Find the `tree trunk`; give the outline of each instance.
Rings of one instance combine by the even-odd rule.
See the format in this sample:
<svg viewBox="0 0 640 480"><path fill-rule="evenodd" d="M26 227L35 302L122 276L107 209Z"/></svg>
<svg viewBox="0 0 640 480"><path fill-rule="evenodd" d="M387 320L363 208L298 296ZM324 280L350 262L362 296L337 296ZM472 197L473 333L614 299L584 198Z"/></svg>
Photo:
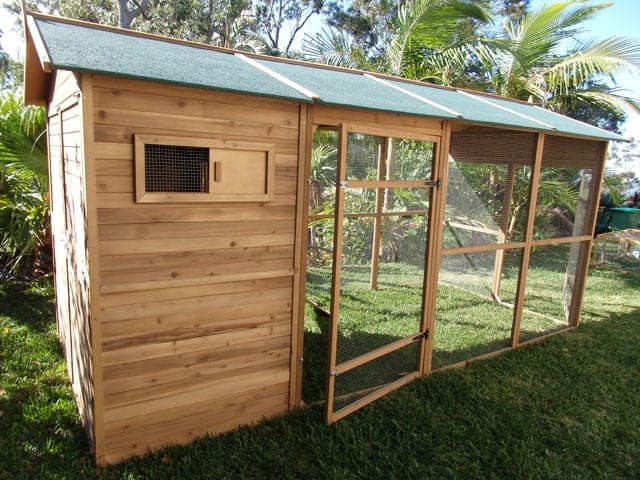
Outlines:
<svg viewBox="0 0 640 480"><path fill-rule="evenodd" d="M134 9L129 9L128 0L118 0L118 8L119 12L118 25L122 28L130 29L132 23L135 18L144 13L148 5L148 0L142 0Z"/></svg>

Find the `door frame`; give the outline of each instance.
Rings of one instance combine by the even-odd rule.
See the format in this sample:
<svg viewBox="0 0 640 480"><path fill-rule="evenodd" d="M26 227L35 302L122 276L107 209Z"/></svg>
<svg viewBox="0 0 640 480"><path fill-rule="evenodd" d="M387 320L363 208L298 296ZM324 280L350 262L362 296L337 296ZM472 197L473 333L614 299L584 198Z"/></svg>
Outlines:
<svg viewBox="0 0 640 480"><path fill-rule="evenodd" d="M442 219L446 189L446 176L448 168L448 145L450 134L450 125L445 121L440 135L434 135L431 131L425 134L418 134L412 129L405 132L396 128L387 130L383 127L373 127L345 122L341 122L336 125L338 132L338 150L334 226L334 247L333 251L331 297L329 336L327 356L325 418L327 423L333 423L417 378L427 375L431 372L431 359L433 347L433 335L436 293L442 230ZM427 216L427 241L425 247L425 259L420 323L418 332L371 351L338 365L336 361L340 291L342 228L344 218L344 192L345 188L347 140L349 132L375 135L391 138L402 138L431 141L434 145L431 173L429 199L429 210ZM416 370L394 381L378 387L352 403L334 412L335 377L338 375L411 344L419 341ZM303 282L306 275L302 274L301 278ZM348 183L358 185L356 181ZM306 270L306 263L302 267Z"/></svg>

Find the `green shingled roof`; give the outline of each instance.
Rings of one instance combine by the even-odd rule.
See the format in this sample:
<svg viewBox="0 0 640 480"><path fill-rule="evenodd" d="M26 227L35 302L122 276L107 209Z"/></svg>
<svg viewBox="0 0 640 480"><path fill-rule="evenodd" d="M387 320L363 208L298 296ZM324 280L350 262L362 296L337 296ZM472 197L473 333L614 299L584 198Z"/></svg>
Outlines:
<svg viewBox="0 0 640 480"><path fill-rule="evenodd" d="M356 73L326 69L312 66L265 60L260 60L259 63L294 81L319 96L316 102L333 105L371 109L399 113L403 113L447 119L459 118L446 111L419 101L401 92L388 87L372 78Z"/></svg>
<svg viewBox="0 0 640 480"><path fill-rule="evenodd" d="M35 22L50 57L51 66L55 68L106 74L199 87L281 98L298 101L309 101L307 97L251 66L234 55L195 47L128 35L99 29L53 21L47 19L35 18Z"/></svg>
<svg viewBox="0 0 640 480"><path fill-rule="evenodd" d="M34 16L34 23L46 49L52 68L104 74L284 99L299 102L318 103L445 119L454 119L473 123L611 140L624 140L621 136L534 106L495 97L491 97L386 78L380 80L356 71L344 71L305 64L277 62L266 57L247 61L231 52L208 49L104 29L99 27Z"/></svg>

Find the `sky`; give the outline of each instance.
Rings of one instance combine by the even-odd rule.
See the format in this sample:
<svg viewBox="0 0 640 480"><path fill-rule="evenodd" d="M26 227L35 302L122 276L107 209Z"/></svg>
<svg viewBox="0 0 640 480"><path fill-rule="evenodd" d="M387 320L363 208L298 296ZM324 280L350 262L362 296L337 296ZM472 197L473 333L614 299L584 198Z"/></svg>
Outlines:
<svg viewBox="0 0 640 480"><path fill-rule="evenodd" d="M633 37L640 40L640 0L612 0L612 6L597 14L596 18L585 23L585 38L601 39L616 35L622 36ZM23 46L23 40L13 29L13 18L4 11L0 11L0 28L3 32L3 36L0 40L4 49L15 58L21 58L21 53ZM628 74L623 74L616 78L619 87L626 89L622 93L636 99L640 102L640 76L635 78ZM624 127L623 134L628 137L640 138L640 114L633 112L628 112L628 119ZM545 0L531 0L531 8L538 8L549 2ZM323 22L316 21L309 23L312 29L320 29ZM0 6L4 6L7 0L0 0ZM307 31L308 34L314 31Z"/></svg>

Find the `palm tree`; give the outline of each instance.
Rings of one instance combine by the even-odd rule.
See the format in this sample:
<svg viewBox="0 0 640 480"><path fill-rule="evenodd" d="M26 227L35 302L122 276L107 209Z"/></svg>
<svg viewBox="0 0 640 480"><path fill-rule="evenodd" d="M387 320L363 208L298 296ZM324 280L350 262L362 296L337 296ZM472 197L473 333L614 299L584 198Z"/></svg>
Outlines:
<svg viewBox="0 0 640 480"><path fill-rule="evenodd" d="M461 31L468 30L460 27L466 22L472 21L485 23L490 21L490 17L482 3L462 0L414 0L401 5L396 16L392 19L389 34L386 42L371 49L357 42L346 32L333 29L325 29L311 37L307 37L303 48L306 58L313 61L346 67L370 70L412 78L423 79L432 72L426 60L431 57L447 57L449 51L461 52L470 40L470 35L461 35ZM442 63L434 58L433 62Z"/></svg>
<svg viewBox="0 0 640 480"><path fill-rule="evenodd" d="M531 101L547 108L564 113L571 113L580 104L594 104L619 112L627 107L639 108L632 100L619 94L615 88L603 88L603 80L624 72L638 73L640 65L640 42L634 39L619 37L611 37L598 42L592 41L578 41L577 36L583 32L584 22L592 18L599 12L610 5L605 3L591 4L583 0L577 1L566 0L550 4L526 14L519 20L507 22L497 38L485 38L473 48L473 53L480 62L490 89L501 96Z"/></svg>
<svg viewBox="0 0 640 480"><path fill-rule="evenodd" d="M50 246L47 161L45 137L45 114L42 108L24 107L21 97L13 93L5 93L0 99L0 275L16 274L27 259L33 260L32 268L37 269L42 267L42 256Z"/></svg>

